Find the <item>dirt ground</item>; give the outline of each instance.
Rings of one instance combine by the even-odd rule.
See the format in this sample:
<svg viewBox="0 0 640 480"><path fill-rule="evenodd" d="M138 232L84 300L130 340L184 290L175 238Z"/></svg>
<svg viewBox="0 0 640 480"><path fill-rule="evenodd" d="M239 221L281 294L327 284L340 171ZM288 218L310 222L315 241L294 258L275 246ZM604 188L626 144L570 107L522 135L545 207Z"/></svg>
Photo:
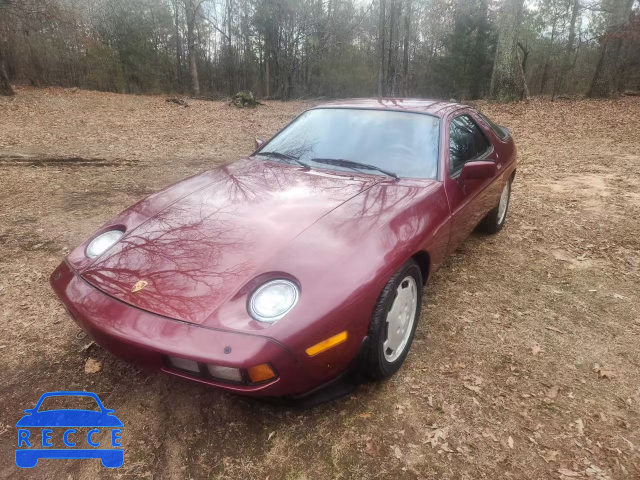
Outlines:
<svg viewBox="0 0 640 480"><path fill-rule="evenodd" d="M69 318L48 286L48 276L69 250L119 211L162 186L252 151L253 137L269 137L308 104L272 102L255 110L239 110L219 102L192 101L188 109L166 102L164 98L54 89L21 89L16 97L0 101L0 478L208 478L313 479L338 478L545 479L550 478L639 479L640 467L640 97L612 101L585 101L481 106L493 119L511 128L519 149L519 166L507 226L494 238L474 234L432 279L425 292L423 313L411 353L401 371L387 382L363 386L346 398L307 411L276 407L132 367L96 346L83 350L88 341ZM102 468L98 460L42 460L34 470L19 470L12 461L17 441L16 420L46 391L83 389L96 392L124 423L125 466L114 471ZM85 374L85 363L90 357L103 363L100 373Z"/></svg>

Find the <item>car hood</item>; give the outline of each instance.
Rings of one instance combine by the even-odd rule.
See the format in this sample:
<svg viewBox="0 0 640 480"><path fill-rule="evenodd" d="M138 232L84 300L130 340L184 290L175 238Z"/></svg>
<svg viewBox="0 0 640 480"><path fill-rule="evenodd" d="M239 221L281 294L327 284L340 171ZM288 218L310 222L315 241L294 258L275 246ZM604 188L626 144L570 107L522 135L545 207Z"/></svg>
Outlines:
<svg viewBox="0 0 640 480"><path fill-rule="evenodd" d="M147 311L192 323L201 324L221 305L255 277L261 265L276 255L282 255L289 242L324 216L345 202L385 179L385 177L305 170L283 164L246 159L211 171L211 182L202 187L199 179L198 189L166 206L124 236L120 241L81 273L84 279L109 295ZM142 290L133 294L132 289L139 280L147 283Z"/></svg>

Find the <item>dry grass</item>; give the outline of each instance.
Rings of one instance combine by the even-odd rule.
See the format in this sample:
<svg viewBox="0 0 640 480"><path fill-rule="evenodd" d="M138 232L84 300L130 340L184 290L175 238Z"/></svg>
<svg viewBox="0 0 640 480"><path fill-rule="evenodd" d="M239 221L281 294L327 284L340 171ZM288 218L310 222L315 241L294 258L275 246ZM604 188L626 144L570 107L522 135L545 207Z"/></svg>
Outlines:
<svg viewBox="0 0 640 480"><path fill-rule="evenodd" d="M255 110L238 110L221 103L195 101L186 109L158 97L128 96L83 91L22 89L15 99L0 99L0 354L0 478L24 476L12 463L18 417L46 390L83 389L97 392L124 422L125 467L116 471L101 468L98 461L43 461L31 474L40 478L133 477L162 478L444 478L448 479L549 478L640 478L640 156L640 99L483 106L490 115L512 129L519 147L520 162L507 226L497 237L472 236L427 286L423 315L411 355L400 373L386 383L364 386L347 398L309 411L280 409L163 376L143 373L95 347L79 353L84 343L47 285L47 277L68 250L118 211L166 184L251 151L254 136L268 137L307 105L275 102ZM91 356L104 363L100 374L84 374L84 363Z"/></svg>

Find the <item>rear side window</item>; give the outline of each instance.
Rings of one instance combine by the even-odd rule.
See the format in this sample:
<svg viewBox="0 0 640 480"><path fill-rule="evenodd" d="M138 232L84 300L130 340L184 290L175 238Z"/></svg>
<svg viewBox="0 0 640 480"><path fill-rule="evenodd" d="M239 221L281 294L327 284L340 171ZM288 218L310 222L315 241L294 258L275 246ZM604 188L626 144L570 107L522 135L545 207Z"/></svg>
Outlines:
<svg viewBox="0 0 640 480"><path fill-rule="evenodd" d="M490 145L484 135L479 128L468 115L462 115L453 119L450 124L449 138L450 158L450 175L456 175L460 171L465 163L481 156L489 150Z"/></svg>
<svg viewBox="0 0 640 480"><path fill-rule="evenodd" d="M478 114L501 140L506 140L509 135L509 130L497 124L490 119L484 114L478 112Z"/></svg>

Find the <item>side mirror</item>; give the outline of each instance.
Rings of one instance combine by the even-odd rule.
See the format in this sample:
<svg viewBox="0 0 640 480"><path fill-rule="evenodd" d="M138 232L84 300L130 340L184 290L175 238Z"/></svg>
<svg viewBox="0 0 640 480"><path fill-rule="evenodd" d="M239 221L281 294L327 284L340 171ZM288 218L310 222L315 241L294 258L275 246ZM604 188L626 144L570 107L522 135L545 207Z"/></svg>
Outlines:
<svg viewBox="0 0 640 480"><path fill-rule="evenodd" d="M259 138L255 138L255 146L256 150L263 146L265 142L265 141Z"/></svg>
<svg viewBox="0 0 640 480"><path fill-rule="evenodd" d="M491 161L475 161L464 164L459 178L460 182L471 179L485 179L494 177L497 173L497 167L495 162Z"/></svg>

